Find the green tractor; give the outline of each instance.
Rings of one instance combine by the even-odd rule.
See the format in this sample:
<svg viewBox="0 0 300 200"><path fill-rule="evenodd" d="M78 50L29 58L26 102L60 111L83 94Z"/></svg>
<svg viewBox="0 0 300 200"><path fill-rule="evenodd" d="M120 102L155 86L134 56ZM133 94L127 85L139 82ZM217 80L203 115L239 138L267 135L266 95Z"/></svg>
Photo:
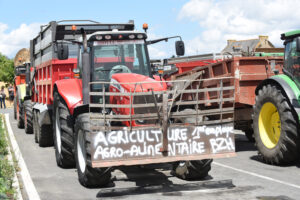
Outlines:
<svg viewBox="0 0 300 200"><path fill-rule="evenodd" d="M300 117L300 30L297 30L281 34L281 38L284 42L285 48L283 74L273 76L261 82L256 89L256 102L254 106L253 123L255 141L259 152L266 163L280 165L296 162L299 155L299 135L300 129L299 125Z"/></svg>

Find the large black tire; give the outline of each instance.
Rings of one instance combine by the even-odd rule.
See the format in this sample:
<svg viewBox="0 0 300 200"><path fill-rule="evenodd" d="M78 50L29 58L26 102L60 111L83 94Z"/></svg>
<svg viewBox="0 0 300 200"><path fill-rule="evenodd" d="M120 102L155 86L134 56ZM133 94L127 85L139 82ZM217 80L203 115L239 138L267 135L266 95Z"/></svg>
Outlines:
<svg viewBox="0 0 300 200"><path fill-rule="evenodd" d="M24 114L24 122L25 132L28 134L32 134L33 132L33 125L32 121L33 123L32 108L32 104L31 100L25 100L24 103L24 107L23 105L24 111L23 110Z"/></svg>
<svg viewBox="0 0 300 200"><path fill-rule="evenodd" d="M17 119L17 105L16 98L14 98L13 107L14 105L14 119Z"/></svg>
<svg viewBox="0 0 300 200"><path fill-rule="evenodd" d="M18 99L18 95L17 94L16 101L16 106L17 122L17 127L20 128L24 128L24 119L23 106L22 102Z"/></svg>
<svg viewBox="0 0 300 200"><path fill-rule="evenodd" d="M295 162L298 156L298 148L299 144L298 139L298 128L299 126L297 116L292 109L288 99L285 96L280 89L275 86L268 84L258 91L258 95L256 97L256 102L254 108L253 123L254 131L254 135L256 143L257 148L266 163L279 165L284 164Z"/></svg>
<svg viewBox="0 0 300 200"><path fill-rule="evenodd" d="M35 122L36 126L36 135L38 143L40 147L46 147L53 146L53 136L52 127L51 125L47 125L43 124L41 125L38 123L39 119L39 112L36 112L36 118Z"/></svg>
<svg viewBox="0 0 300 200"><path fill-rule="evenodd" d="M250 129L243 131L245 132L245 136L246 136L249 142L254 143L255 142L254 133L252 128L248 128Z"/></svg>
<svg viewBox="0 0 300 200"><path fill-rule="evenodd" d="M173 174L182 179L187 180L199 179L203 179L208 176L208 173L211 169L211 163L214 161L211 159L204 159L204 160L184 161L178 162L174 162L173 165ZM193 117L188 117L190 118L179 119L184 123L195 123L197 118ZM185 109L179 112L183 112L196 113L196 110L192 109ZM203 121L203 117L199 116L199 121Z"/></svg>
<svg viewBox="0 0 300 200"><path fill-rule="evenodd" d="M186 161L184 161L173 163L173 172L177 177L182 179L187 180L203 179L208 176L208 173L211 169L211 164L213 160L211 159L203 159L205 160Z"/></svg>
<svg viewBox="0 0 300 200"><path fill-rule="evenodd" d="M38 132L37 134L38 130L37 119L37 115L35 110L33 110L33 129L34 139L37 144L38 142Z"/></svg>
<svg viewBox="0 0 300 200"><path fill-rule="evenodd" d="M89 114L85 113L86 114L81 114L76 118L75 129L75 151L76 167L77 169L79 182L84 186L90 188L98 187L102 187L110 183L111 173L110 168L91 168L91 154L89 146L90 144L89 138L90 130Z"/></svg>
<svg viewBox="0 0 300 200"><path fill-rule="evenodd" d="M67 168L74 167L76 166L73 151L74 153L74 135L73 126L74 122L73 121L67 106L63 99L60 96L57 92L54 93L53 116L53 131L55 152L57 165L63 168Z"/></svg>

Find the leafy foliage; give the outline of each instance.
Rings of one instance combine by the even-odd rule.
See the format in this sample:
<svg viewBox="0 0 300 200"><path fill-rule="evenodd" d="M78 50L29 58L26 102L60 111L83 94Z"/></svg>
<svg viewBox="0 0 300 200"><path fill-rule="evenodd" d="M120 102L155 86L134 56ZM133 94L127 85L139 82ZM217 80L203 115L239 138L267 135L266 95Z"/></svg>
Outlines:
<svg viewBox="0 0 300 200"><path fill-rule="evenodd" d="M2 126L3 120L0 115L0 199L6 199L11 200L9 199L14 199L15 194L15 190L13 186L13 182L14 172L13 165L8 161L7 156L8 152L7 150L8 146L5 134L5 130Z"/></svg>
<svg viewBox="0 0 300 200"><path fill-rule="evenodd" d="M0 53L0 81L7 83L13 83L14 77L14 67L13 60L9 59L5 56Z"/></svg>

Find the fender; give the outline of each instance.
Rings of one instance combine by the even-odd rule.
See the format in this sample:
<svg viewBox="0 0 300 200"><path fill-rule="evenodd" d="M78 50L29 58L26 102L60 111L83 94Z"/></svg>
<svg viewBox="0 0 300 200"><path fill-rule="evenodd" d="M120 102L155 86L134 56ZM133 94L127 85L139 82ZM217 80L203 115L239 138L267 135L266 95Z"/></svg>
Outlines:
<svg viewBox="0 0 300 200"><path fill-rule="evenodd" d="M300 91L296 84L295 83L291 78L284 74L280 74L282 75L277 75L264 80L258 85L255 91L255 94L258 95L258 91L265 85L269 84L276 85L282 90L284 94L288 99L289 103L292 105L292 109L297 113L299 121L300 121Z"/></svg>
<svg viewBox="0 0 300 200"><path fill-rule="evenodd" d="M77 106L82 104L82 80L80 79L63 79L55 82L54 89L54 91L57 90L66 103L69 109L71 115L73 115L74 108Z"/></svg>

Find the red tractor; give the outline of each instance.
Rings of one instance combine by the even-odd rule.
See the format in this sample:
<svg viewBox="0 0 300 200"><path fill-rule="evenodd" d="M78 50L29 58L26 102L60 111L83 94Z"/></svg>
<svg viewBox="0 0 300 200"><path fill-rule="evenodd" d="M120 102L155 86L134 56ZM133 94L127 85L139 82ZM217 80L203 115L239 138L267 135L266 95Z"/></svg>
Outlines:
<svg viewBox="0 0 300 200"><path fill-rule="evenodd" d="M175 175L184 179L204 178L208 173L211 167L212 158L235 156L233 125L234 86L223 87L223 83L230 81L231 77L206 80L202 79L203 72L196 73L181 80L167 81L158 76L153 76L147 46L154 43L171 38L148 41L146 33L135 31L133 21L123 24L105 24L94 22L73 24L62 21L52 22L43 28L39 35L31 41L31 62L35 70L32 82L32 90L30 107L33 114L32 122L36 140L40 146L48 146L54 143L57 165L64 168L76 166L80 183L87 187L103 186L109 182L112 168L123 165L137 165L155 163L172 163ZM180 39L176 44L176 52L179 57L184 54L184 44ZM218 87L204 88L210 82L218 83Z"/></svg>

